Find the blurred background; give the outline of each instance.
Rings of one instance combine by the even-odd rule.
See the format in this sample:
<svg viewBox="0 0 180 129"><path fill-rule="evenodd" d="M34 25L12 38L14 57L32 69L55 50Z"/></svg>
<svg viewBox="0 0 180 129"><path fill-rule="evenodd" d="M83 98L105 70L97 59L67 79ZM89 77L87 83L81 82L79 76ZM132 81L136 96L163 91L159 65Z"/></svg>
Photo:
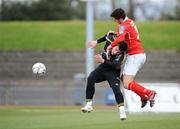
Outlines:
<svg viewBox="0 0 180 129"><path fill-rule="evenodd" d="M85 13L86 3L84 3L88 0L2 0L0 1L1 7L1 19L2 21L23 20L58 20L74 20L76 19L81 20L85 20ZM111 18L109 16L113 9L120 7L124 8L130 17L137 20L137 21L158 20L176 20L180 19L180 1L178 0L170 0L172 1L164 0L145 0L147 1L141 0L89 0L91 1L95 1L93 6L95 17L93 17L97 20L107 20Z"/></svg>
<svg viewBox="0 0 180 129"><path fill-rule="evenodd" d="M143 111L147 111L180 112L180 35L180 0L92 0L88 1L84 0L0 0L0 105L80 105L84 104L85 96L85 87L87 74L97 65L93 60L93 55L102 51L102 44L93 51L86 48L86 41L96 39L105 34L110 30L116 30L117 25L111 21L110 14L115 8L123 8L127 13L128 17L134 19L137 25L143 45L147 54L147 62L138 74L136 80L148 87L155 89L159 92L157 100L157 107L153 109L148 108L144 109L140 109L139 98L134 94L129 91L123 90L126 97L127 109L132 112ZM108 83L104 82L96 86L96 91L94 99L94 103L98 105L115 105L114 97ZM32 73L32 65L37 62L43 62L46 66L47 72L44 78L38 79ZM171 107L166 106L171 104Z"/></svg>

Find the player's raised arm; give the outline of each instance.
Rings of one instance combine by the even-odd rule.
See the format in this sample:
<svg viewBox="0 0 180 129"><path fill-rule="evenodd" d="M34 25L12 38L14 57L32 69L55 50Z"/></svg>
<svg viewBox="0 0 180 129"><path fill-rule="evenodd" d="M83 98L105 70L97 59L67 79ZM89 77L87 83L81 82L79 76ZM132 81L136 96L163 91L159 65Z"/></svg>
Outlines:
<svg viewBox="0 0 180 129"><path fill-rule="evenodd" d="M116 46L118 44L122 43L123 40L124 42L126 33L124 33L116 37L116 39L112 42L111 46L112 48Z"/></svg>
<svg viewBox="0 0 180 129"><path fill-rule="evenodd" d="M113 42L112 41L111 45L108 46L107 51L108 55L107 53L107 59L111 58L109 57L110 53L110 52L116 51L114 50L113 50L116 45L117 47L117 45L122 43L125 39L125 35L127 34L127 29L128 27L124 25L122 26L118 26L118 32L117 36ZM112 54L114 53L111 53L111 55Z"/></svg>
<svg viewBox="0 0 180 129"><path fill-rule="evenodd" d="M95 48L97 44L102 42L106 41L106 36L108 35L104 35L104 36L99 38L99 39L93 41L89 41L88 43L88 47L91 48Z"/></svg>

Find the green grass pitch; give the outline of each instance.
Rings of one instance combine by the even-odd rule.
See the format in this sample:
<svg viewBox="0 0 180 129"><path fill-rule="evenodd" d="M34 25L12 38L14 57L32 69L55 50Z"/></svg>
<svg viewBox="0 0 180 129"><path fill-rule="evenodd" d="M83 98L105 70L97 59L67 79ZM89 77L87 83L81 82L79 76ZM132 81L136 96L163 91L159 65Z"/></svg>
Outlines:
<svg viewBox="0 0 180 129"><path fill-rule="evenodd" d="M132 114L128 114L128 118L125 122L120 120L118 114L117 107L110 107L106 108L102 107L94 107L95 109L92 113L82 114L79 107L66 106L62 107L56 106L43 107L38 107L34 106L26 107L2 106L0 109L0 129L180 129L180 113L144 113Z"/></svg>
<svg viewBox="0 0 180 129"><path fill-rule="evenodd" d="M79 50L85 50L86 34L86 21L48 21L34 22L28 21L24 22L20 22L0 22L0 50L17 49L50 49ZM143 42L143 45L146 50L150 49L163 50L170 50L168 49L176 50L180 51L180 28L180 21L157 21L155 22L137 22L137 26L139 31L140 37ZM94 40L104 35L110 30L116 30L117 24L110 21L94 21Z"/></svg>

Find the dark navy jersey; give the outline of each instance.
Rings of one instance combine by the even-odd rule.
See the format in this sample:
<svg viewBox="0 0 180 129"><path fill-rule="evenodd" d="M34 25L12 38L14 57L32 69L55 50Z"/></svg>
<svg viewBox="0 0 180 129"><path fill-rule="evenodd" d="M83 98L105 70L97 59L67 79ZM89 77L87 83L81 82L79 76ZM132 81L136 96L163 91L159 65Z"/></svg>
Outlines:
<svg viewBox="0 0 180 129"><path fill-rule="evenodd" d="M111 55L109 60L106 59L106 52L104 51L103 50L102 55L103 59L105 60L104 64L108 67L115 68L116 69L120 69L125 56L125 53L122 53L118 55Z"/></svg>
<svg viewBox="0 0 180 129"><path fill-rule="evenodd" d="M120 69L122 63L124 59L125 53L124 49L120 54L116 55L110 55L110 59L108 61L106 58L106 50L109 45L111 45L111 44L115 38L116 35L110 34L112 35L108 36L106 35L98 39L97 42L100 43L105 41L104 49L102 53L102 56L105 61L103 64L104 65L107 67L115 69Z"/></svg>

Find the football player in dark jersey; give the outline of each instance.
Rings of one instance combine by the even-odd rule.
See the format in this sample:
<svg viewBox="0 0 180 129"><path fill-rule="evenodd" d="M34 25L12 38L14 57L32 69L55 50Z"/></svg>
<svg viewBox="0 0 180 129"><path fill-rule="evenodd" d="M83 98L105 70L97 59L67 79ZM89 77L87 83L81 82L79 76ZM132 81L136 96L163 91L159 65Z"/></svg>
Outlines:
<svg viewBox="0 0 180 129"><path fill-rule="evenodd" d="M115 99L119 108L120 118L121 120L125 120L127 118L124 107L124 98L122 93L120 89L120 75L121 65L124 59L125 54L127 49L127 43L123 41L119 46L119 51L115 54L117 55L110 55L110 60L107 60L106 57L106 49L114 40L116 36L115 34L108 34L110 35L106 35L98 39L96 42L99 43L106 41L104 47L102 54L97 54L95 57L97 62L100 63L98 67L93 71L90 74L87 79L86 92L86 104L82 109L81 107L82 112L91 112L93 109L92 105L92 101L95 91L95 83L99 83L104 81L108 81L109 84L112 89L115 96ZM91 41L89 44L90 48L93 44Z"/></svg>

